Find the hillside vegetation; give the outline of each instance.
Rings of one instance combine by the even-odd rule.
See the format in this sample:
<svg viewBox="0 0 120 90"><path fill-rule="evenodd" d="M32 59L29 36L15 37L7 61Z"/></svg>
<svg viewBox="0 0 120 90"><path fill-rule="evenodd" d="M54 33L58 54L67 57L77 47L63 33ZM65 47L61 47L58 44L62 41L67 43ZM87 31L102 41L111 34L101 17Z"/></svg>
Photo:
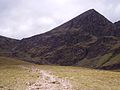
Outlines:
<svg viewBox="0 0 120 90"><path fill-rule="evenodd" d="M0 90L24 90L28 87L27 84L29 82L35 82L36 78L37 80L37 76L38 74L37 73L33 73L33 72L29 70L24 68L23 66L30 67L31 67L32 63L31 65L30 63L19 60L6 57L0 57Z"/></svg>

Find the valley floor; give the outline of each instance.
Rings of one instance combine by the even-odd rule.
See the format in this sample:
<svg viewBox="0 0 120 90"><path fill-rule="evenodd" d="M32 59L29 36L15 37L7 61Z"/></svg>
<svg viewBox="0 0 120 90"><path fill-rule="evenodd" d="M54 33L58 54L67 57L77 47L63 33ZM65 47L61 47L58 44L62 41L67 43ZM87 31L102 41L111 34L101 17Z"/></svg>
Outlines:
<svg viewBox="0 0 120 90"><path fill-rule="evenodd" d="M0 57L0 90L120 90L120 72L110 71L98 70L83 68L79 67L65 66L57 66L39 65L31 64L26 62L17 60L15 59L3 57Z"/></svg>

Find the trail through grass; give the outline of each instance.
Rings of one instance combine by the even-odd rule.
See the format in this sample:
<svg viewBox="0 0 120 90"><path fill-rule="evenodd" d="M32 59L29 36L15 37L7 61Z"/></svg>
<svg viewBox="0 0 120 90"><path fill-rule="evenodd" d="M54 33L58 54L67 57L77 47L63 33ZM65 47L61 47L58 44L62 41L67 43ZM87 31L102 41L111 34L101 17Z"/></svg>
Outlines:
<svg viewBox="0 0 120 90"><path fill-rule="evenodd" d="M23 61L18 61L20 60L10 58L0 57L0 90L26 90L29 86L33 86L31 85L35 84L36 80L38 80L38 78L43 78L39 76L40 73L39 73L32 69L34 67L40 70L45 71L52 72L53 75L59 78L65 79L70 81L71 85L72 83L73 90L120 90L120 72L110 71L98 70L83 68L79 67L65 66L59 66L41 65L37 65L28 63ZM40 90L45 90L43 89L37 89Z"/></svg>

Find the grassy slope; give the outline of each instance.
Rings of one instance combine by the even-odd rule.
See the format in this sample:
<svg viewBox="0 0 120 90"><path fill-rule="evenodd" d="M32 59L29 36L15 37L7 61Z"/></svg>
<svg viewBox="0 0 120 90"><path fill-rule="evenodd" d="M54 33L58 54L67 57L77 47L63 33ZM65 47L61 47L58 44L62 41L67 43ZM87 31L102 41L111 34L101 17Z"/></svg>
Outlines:
<svg viewBox="0 0 120 90"><path fill-rule="evenodd" d="M57 76L62 78L66 78L70 80L73 85L74 89L75 90L119 90L120 86L120 72L106 71L90 69L78 67L57 66L39 65L34 65L37 68L41 69L42 70L54 71L52 72ZM17 90L25 90L26 86L27 88L26 82L33 82L35 81L38 74L34 72L29 72L29 71L22 68L21 69L21 65L27 67L32 67L33 65L33 64L28 63L23 61L16 61L16 59L15 59L0 57L0 86L0 90L6 90L10 89ZM4 89L2 88L1 87L4 87Z"/></svg>
<svg viewBox="0 0 120 90"><path fill-rule="evenodd" d="M38 67L46 70L50 70L54 72L54 74L58 76L58 77L65 78L69 79L73 85L74 89L77 90L120 90L120 72L107 71L99 70L90 69L78 67L57 66L38 66Z"/></svg>
<svg viewBox="0 0 120 90"><path fill-rule="evenodd" d="M86 59L86 58L80 61L77 65L79 66L83 66L84 68L84 66L90 68L90 67L93 68L100 68L106 66L108 67L109 66L116 64L120 64L120 54L114 55L113 54L111 51L110 53L108 53L102 56L99 56L95 58L90 59ZM92 65L93 65L93 66L92 67ZM119 68L118 67L118 69L119 69Z"/></svg>
<svg viewBox="0 0 120 90"><path fill-rule="evenodd" d="M31 66L31 64L26 62L17 60L15 59L3 57L0 57L0 90L10 90L8 89L13 90L25 90L25 89L27 86L27 82L32 82L36 80L37 76L37 74L35 74L32 72L30 72L30 71L23 68L22 67L21 65L27 66Z"/></svg>
<svg viewBox="0 0 120 90"><path fill-rule="evenodd" d="M120 54L116 55L115 57L111 58L111 60L103 65L106 66L107 66L120 63Z"/></svg>

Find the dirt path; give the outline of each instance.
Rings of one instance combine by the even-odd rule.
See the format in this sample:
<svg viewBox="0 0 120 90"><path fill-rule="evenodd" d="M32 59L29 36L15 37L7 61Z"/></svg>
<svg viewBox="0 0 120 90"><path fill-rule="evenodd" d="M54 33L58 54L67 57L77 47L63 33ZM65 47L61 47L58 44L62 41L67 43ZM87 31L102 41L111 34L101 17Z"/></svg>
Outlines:
<svg viewBox="0 0 120 90"><path fill-rule="evenodd" d="M43 70L41 70L33 68L32 67L33 71L35 71L39 72L39 77L36 82L28 87L29 88L25 90L73 90L71 85L68 80L65 80L57 77L53 75L51 74L53 73Z"/></svg>

